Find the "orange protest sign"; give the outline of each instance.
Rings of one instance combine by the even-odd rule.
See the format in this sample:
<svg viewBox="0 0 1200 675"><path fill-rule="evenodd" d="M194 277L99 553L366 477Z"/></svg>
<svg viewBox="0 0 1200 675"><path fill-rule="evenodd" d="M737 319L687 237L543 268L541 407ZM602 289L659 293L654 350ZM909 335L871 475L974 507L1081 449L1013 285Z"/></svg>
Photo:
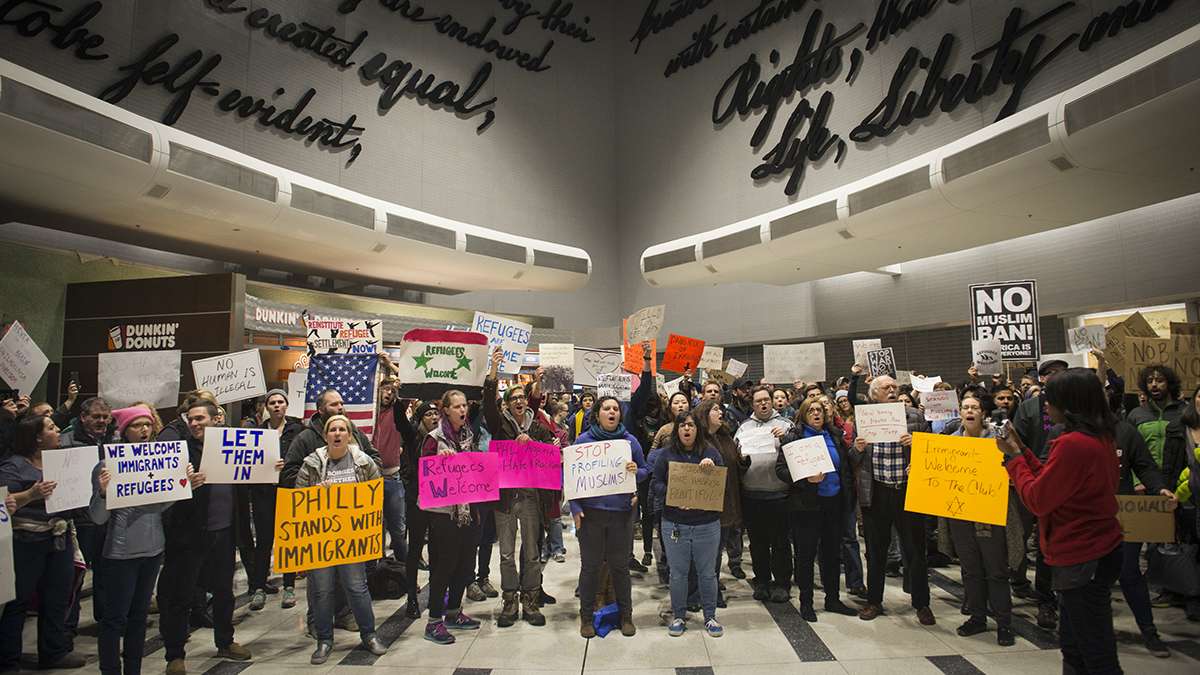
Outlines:
<svg viewBox="0 0 1200 675"><path fill-rule="evenodd" d="M641 343L629 344L627 338L627 331L626 320L622 321L622 337L624 345L624 360L622 368L628 372L638 374L642 373L643 362L642 347ZM657 351L656 340L651 340L651 371L653 375L657 375L657 366L656 359Z"/></svg>
<svg viewBox="0 0 1200 675"><path fill-rule="evenodd" d="M279 573L296 572L376 559L383 556L382 479L372 481L293 489L278 488L276 495L274 570Z"/></svg>
<svg viewBox="0 0 1200 675"><path fill-rule="evenodd" d="M665 370L681 373L686 373L696 366L704 353L705 341L671 333L660 365Z"/></svg>
<svg viewBox="0 0 1200 675"><path fill-rule="evenodd" d="M1009 492L1009 478L1002 462L1002 456L995 439L920 433L913 433L911 460L905 506L906 511L1002 526L1006 524Z"/></svg>

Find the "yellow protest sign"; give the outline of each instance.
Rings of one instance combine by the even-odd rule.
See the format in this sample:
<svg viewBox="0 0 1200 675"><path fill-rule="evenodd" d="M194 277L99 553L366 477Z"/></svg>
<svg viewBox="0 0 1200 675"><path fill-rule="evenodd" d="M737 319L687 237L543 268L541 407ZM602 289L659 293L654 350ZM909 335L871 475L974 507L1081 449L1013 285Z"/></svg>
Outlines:
<svg viewBox="0 0 1200 675"><path fill-rule="evenodd" d="M383 556L382 479L372 481L293 489L277 489L273 570L279 573L296 572L376 559Z"/></svg>
<svg viewBox="0 0 1200 675"><path fill-rule="evenodd" d="M905 511L1004 526L1006 522L1009 492L1009 477L1002 463L1002 455L995 440L914 432L911 451L911 463L905 505Z"/></svg>

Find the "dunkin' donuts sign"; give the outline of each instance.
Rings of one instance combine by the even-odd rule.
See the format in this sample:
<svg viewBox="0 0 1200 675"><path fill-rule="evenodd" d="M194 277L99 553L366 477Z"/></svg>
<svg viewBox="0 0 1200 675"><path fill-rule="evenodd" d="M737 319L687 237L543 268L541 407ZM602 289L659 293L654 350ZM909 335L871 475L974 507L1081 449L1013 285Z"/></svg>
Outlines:
<svg viewBox="0 0 1200 675"><path fill-rule="evenodd" d="M166 350L176 349L176 333L180 324L176 322L159 323L121 324L111 327L109 331L108 342L108 351Z"/></svg>

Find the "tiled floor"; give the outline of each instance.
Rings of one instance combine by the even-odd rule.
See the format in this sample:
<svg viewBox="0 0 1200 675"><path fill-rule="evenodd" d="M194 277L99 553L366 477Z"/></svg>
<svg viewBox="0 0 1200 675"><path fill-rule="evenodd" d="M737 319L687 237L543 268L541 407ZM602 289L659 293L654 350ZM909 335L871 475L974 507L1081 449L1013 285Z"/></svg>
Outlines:
<svg viewBox="0 0 1200 675"><path fill-rule="evenodd" d="M467 612L484 622L481 631L456 634L457 644L439 647L421 639L424 618L412 623L403 618L404 599L374 603L381 638L391 641L390 652L378 658L356 648L358 636L337 630L335 654L324 667L307 665L313 642L303 635L304 593L295 609L280 610L277 596L270 596L266 610L250 613L241 597L236 639L254 652L250 663L216 661L210 630L197 630L189 644L188 672L221 675L284 675L337 673L436 675L514 675L518 673L619 673L623 675L807 675L943 673L951 675L982 673L1036 675L1061 673L1061 660L1052 636L1033 625L1034 607L1018 599L1017 645L1005 649L996 645L994 631L969 638L958 637L953 630L960 624L958 567L935 570L932 594L938 624L929 628L918 624L897 579L888 579L885 603L890 613L872 622L818 612L819 622L809 625L799 617L796 602L768 607L752 600L749 584L724 574L730 607L717 613L727 632L720 640L706 637L695 620L682 638L670 638L659 622L656 609L667 592L648 578L634 582L635 620L640 633L629 639L616 634L586 642L578 636L577 604L572 596L579 565L573 538L568 536L568 562L547 564L545 589L561 601L545 608L548 626L536 628L523 623L500 630L493 621L499 602L467 603ZM1186 622L1181 609L1156 609L1155 617L1164 639L1176 648L1171 659L1154 659L1133 638L1137 629L1118 589L1113 595L1121 662L1126 673L1200 673L1200 624ZM95 626L86 620L76 649L89 657L86 672L97 672ZM162 651L160 647L145 659L145 673L162 672ZM36 628L31 620L25 630L25 652L34 652ZM493 582L499 586L498 560L493 560ZM82 613L90 618L90 603Z"/></svg>

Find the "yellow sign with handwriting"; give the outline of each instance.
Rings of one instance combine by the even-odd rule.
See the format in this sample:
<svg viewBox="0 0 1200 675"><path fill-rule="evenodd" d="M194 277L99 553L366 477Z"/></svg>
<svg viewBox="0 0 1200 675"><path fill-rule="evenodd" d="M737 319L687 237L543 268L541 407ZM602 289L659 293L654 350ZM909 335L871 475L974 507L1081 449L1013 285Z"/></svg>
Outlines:
<svg viewBox="0 0 1200 675"><path fill-rule="evenodd" d="M914 432L911 453L911 461L905 505L906 511L1002 526L1006 524L1009 493L1009 477L1002 463L1002 455L995 440Z"/></svg>
<svg viewBox="0 0 1200 675"><path fill-rule="evenodd" d="M371 481L277 490L274 547L274 570L279 573L297 572L377 559L383 556L382 480L376 479Z"/></svg>

